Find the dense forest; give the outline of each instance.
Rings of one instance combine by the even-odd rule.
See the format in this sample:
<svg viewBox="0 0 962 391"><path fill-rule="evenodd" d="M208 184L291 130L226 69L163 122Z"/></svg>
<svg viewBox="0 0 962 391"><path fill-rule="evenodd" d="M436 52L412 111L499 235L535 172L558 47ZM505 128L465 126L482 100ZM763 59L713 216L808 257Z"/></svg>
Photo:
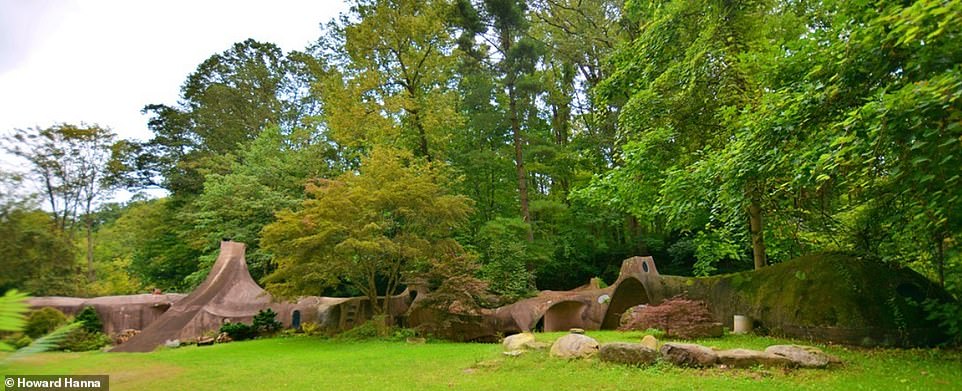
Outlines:
<svg viewBox="0 0 962 391"><path fill-rule="evenodd" d="M39 295L106 295L150 291L187 291L204 279L223 238L245 242L251 275L279 296L397 293L409 276L420 275L463 289L485 289L511 301L542 289L571 289L596 276L611 283L626 256L653 255L662 274L703 276L761 267L818 251L843 250L915 269L959 297L962 281L962 1L723 0L352 0L350 10L322 27L314 45L287 54L274 44L247 39L211 56L183 81L179 101L146 105L151 140L120 140L109 128L84 124L9 131L4 148L24 161L21 172L3 172L0 213L0 292L13 287ZM167 189L166 198L136 197L122 204L105 202L115 190Z"/></svg>

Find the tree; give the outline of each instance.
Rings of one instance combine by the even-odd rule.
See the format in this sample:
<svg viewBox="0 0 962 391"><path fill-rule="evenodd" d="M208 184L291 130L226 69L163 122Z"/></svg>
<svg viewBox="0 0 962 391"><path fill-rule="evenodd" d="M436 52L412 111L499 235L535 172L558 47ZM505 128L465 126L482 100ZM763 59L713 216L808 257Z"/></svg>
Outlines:
<svg viewBox="0 0 962 391"><path fill-rule="evenodd" d="M261 231L265 225L275 221L275 211L298 208L305 197L305 185L310 179L331 177L340 172L340 168L332 166L336 158L330 144L322 137L301 129L285 135L280 128L274 126L266 129L253 141L238 152L238 158L226 174L214 173L205 177L204 190L194 201L191 207L182 211L182 215L189 223L190 229L184 233L191 246L205 253L205 259L213 260L222 237L247 243L247 258L253 278L259 279L271 272L271 256L260 248ZM201 266L192 280L199 283L206 277L208 269Z"/></svg>
<svg viewBox="0 0 962 391"><path fill-rule="evenodd" d="M92 281L96 278L93 255L93 211L99 201L109 194L113 187L108 181L108 165L116 135L108 129L96 126L60 124L44 129L36 128L18 131L4 139L5 149L28 162L29 175L39 186L60 231L70 240L73 236L73 229L79 217L83 218L87 241L86 251L88 280Z"/></svg>
<svg viewBox="0 0 962 391"><path fill-rule="evenodd" d="M362 160L359 172L348 172L333 180L320 180L307 188L311 198L305 201L299 211L278 212L277 221L263 228L262 247L274 255L277 269L265 279L267 289L277 295L288 297L316 294L342 281L353 286L370 299L377 313L389 313L389 300L377 301L379 293L389 296L397 293L402 273L418 270L426 271L434 265L463 255L463 249L453 238L456 229L465 222L472 211L470 200L463 196L449 194L438 183L444 180L443 173L435 163L418 162L411 152L378 147Z"/></svg>
<svg viewBox="0 0 962 391"><path fill-rule="evenodd" d="M524 151L526 142L525 131L524 105L532 106L530 89L534 87L529 76L533 74L540 55L541 48L538 42L530 38L527 34L530 24L526 16L527 6L525 2L512 0L486 0L481 5L481 13L467 1L460 2L458 7L463 22L473 22L464 26L468 37L473 34L480 34L486 45L465 51L467 54L475 56L479 62L490 68L496 76L497 86L506 99L504 112L507 117L507 124L511 132L520 209L520 216L524 222L531 224L531 217L529 205L528 175L525 165ZM533 232L529 232L528 241L534 241ZM462 38L462 42L473 41L473 38Z"/></svg>
<svg viewBox="0 0 962 391"><path fill-rule="evenodd" d="M181 88L181 100L177 105L153 104L145 106L143 113L152 115L148 125L155 137L146 143L125 145L123 158L117 161L118 170L123 172L127 183L134 186L161 185L177 195L196 195L203 190L203 175L224 170L230 165L221 156L237 151L270 125L283 126L286 131L302 126L319 112L313 95L307 94L311 82L315 80L319 66L309 54L293 52L286 56L277 45L248 39L206 59L187 79Z"/></svg>
<svg viewBox="0 0 962 391"><path fill-rule="evenodd" d="M457 97L451 86L456 57L451 54L453 43L444 19L451 11L451 4L446 0L428 1L404 0L359 0L352 3L350 18L355 22L333 29L334 33L343 35L343 46L330 49L343 60L330 62L343 64L337 71L332 72L325 85L326 89L338 91L325 95L329 124L337 140L343 144L369 147L374 143L392 145L413 150L418 156L431 160L444 156L448 135L460 125L461 119L456 109ZM356 121L358 109L383 118L370 127Z"/></svg>

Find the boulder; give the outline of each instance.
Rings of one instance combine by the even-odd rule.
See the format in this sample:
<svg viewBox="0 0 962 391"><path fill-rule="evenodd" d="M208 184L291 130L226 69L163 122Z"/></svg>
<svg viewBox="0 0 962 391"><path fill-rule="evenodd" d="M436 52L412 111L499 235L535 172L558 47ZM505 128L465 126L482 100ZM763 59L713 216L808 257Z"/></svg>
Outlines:
<svg viewBox="0 0 962 391"><path fill-rule="evenodd" d="M516 334L507 337L503 339L502 345L504 351L513 351L525 349L525 345L527 344L536 342L535 337L532 333L528 332Z"/></svg>
<svg viewBox="0 0 962 391"><path fill-rule="evenodd" d="M164 344L166 348L176 348L180 347L181 343L179 339L176 339L172 340L166 340Z"/></svg>
<svg viewBox="0 0 962 391"><path fill-rule="evenodd" d="M597 353L599 349L599 344L595 339L581 334L567 334L556 341L552 346L550 352L551 356L562 358L587 358Z"/></svg>
<svg viewBox="0 0 962 391"><path fill-rule="evenodd" d="M197 339L196 344L198 346L209 346L213 345L215 341L215 337L204 337Z"/></svg>
<svg viewBox="0 0 962 391"><path fill-rule="evenodd" d="M657 351L658 349L658 341L654 336L650 335L646 335L642 338L641 343L641 345L648 347L649 349Z"/></svg>
<svg viewBox="0 0 962 391"><path fill-rule="evenodd" d="M718 360L717 354L711 349L697 344L675 343L665 343L660 349L662 356L668 361L678 366L701 367L714 365Z"/></svg>
<svg viewBox="0 0 962 391"><path fill-rule="evenodd" d="M232 341L232 338L225 332L221 332L216 338L216 343L227 343Z"/></svg>
<svg viewBox="0 0 962 391"><path fill-rule="evenodd" d="M659 352L641 344L625 343L609 343L601 346L599 352L599 359L602 361L638 366L650 364L654 363L659 357Z"/></svg>
<svg viewBox="0 0 962 391"><path fill-rule="evenodd" d="M787 367L792 366L792 362L787 358L770 353L760 351L745 349L718 350L717 355L720 364L735 368L748 368L756 366L777 367Z"/></svg>
<svg viewBox="0 0 962 391"><path fill-rule="evenodd" d="M774 345L765 349L765 352L786 358L791 361L792 366L807 368L824 368L833 363L841 363L836 357L829 355L814 347L799 345Z"/></svg>
<svg viewBox="0 0 962 391"><path fill-rule="evenodd" d="M584 334L585 332L585 330L581 328L571 328L569 331L570 333L575 334Z"/></svg>

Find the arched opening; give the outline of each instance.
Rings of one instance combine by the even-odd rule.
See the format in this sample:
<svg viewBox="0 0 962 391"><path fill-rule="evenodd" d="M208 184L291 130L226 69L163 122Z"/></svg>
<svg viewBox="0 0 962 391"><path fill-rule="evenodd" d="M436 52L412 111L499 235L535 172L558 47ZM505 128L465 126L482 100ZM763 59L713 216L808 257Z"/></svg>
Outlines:
<svg viewBox="0 0 962 391"><path fill-rule="evenodd" d="M538 319L534 326L530 331L535 332L544 332L545 318L543 315L542 317L538 318Z"/></svg>
<svg viewBox="0 0 962 391"><path fill-rule="evenodd" d="M566 331L572 328L584 328L583 313L586 307L586 303L575 301L564 301L552 305L546 312L544 316L544 332L561 331Z"/></svg>
<svg viewBox="0 0 962 391"><path fill-rule="evenodd" d="M301 312L298 310L294 310L292 314L292 318L291 327L294 329L299 329L301 324Z"/></svg>
<svg viewBox="0 0 962 391"><path fill-rule="evenodd" d="M609 330L617 329L620 324L620 319L623 313L628 309L636 305L649 303L650 301L645 288L641 282L634 278L627 278L620 283L613 293L602 324L602 329Z"/></svg>

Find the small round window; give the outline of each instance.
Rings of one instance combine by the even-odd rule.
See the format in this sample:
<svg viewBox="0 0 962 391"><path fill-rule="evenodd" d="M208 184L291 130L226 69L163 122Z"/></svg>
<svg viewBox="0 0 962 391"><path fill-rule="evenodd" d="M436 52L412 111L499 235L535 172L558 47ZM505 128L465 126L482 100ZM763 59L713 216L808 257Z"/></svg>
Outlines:
<svg viewBox="0 0 962 391"><path fill-rule="evenodd" d="M647 262L643 262L642 265L643 271L647 273L648 271L649 273L649 268Z"/></svg>

